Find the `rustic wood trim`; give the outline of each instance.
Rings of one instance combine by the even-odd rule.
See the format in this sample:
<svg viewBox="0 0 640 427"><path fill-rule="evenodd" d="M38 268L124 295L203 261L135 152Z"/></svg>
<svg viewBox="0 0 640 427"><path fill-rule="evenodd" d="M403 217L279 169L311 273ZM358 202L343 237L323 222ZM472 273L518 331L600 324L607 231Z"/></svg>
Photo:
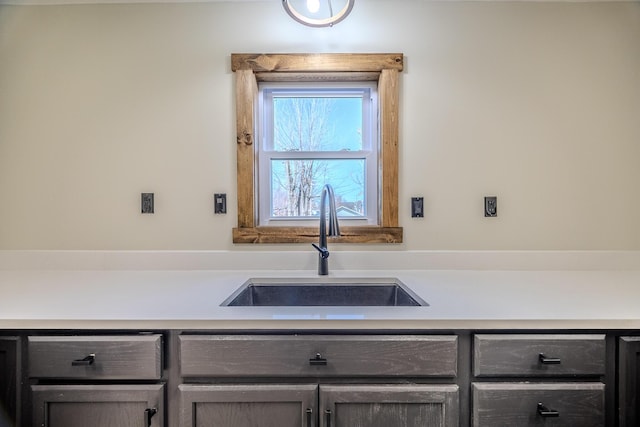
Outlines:
<svg viewBox="0 0 640 427"><path fill-rule="evenodd" d="M258 92L257 83L252 70L238 70L236 74L236 102L237 124L237 172L238 210L237 215L238 227L253 227L255 214L254 202L255 150L254 145L255 133L255 111Z"/></svg>
<svg viewBox="0 0 640 427"><path fill-rule="evenodd" d="M329 82L338 81L342 82L349 81L379 81L380 72L322 72L290 73L268 72L257 72L255 75L258 82L284 82L288 83L293 82Z"/></svg>
<svg viewBox="0 0 640 427"><path fill-rule="evenodd" d="M399 53L385 54L362 54L341 53L337 54L231 54L231 65L232 71L245 70L250 70L257 72L354 72L382 71L384 69L393 69L401 72L403 68L403 54Z"/></svg>
<svg viewBox="0 0 640 427"><path fill-rule="evenodd" d="M318 227L262 227L242 228L238 227L233 229L233 243L308 243L317 242L319 232ZM402 243L403 237L403 229L399 227L355 226L340 226L341 236L329 238L331 243Z"/></svg>
<svg viewBox="0 0 640 427"><path fill-rule="evenodd" d="M303 243L315 241L318 237L318 228L292 227L256 227L255 192L255 114L258 94L257 81L303 82L324 81L378 81L380 112L380 138L381 150L380 163L382 168L381 187L381 213L380 226L351 227L340 227L343 235L332 241L346 243L403 243L403 229L399 227L398 208L399 73L403 68L403 54L231 54L232 69L236 74L237 147L238 225L233 231L233 243Z"/></svg>
<svg viewBox="0 0 640 427"><path fill-rule="evenodd" d="M382 214L381 223L383 227L398 227L398 155L399 125L398 121L399 111L399 105L398 70L382 70L378 86L380 105L380 135L382 163L382 190L381 194L382 200Z"/></svg>

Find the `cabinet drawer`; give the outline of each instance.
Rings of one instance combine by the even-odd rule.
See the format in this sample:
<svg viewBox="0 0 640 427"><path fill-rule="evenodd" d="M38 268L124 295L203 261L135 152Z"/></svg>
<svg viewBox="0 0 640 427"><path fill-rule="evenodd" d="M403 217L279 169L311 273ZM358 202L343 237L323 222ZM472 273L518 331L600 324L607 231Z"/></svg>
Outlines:
<svg viewBox="0 0 640 427"><path fill-rule="evenodd" d="M605 358L606 348L604 335L561 335L487 334L474 336L474 375L478 377L497 376L568 376L591 375L605 375Z"/></svg>
<svg viewBox="0 0 640 427"><path fill-rule="evenodd" d="M33 336L28 338L29 377L34 378L87 379L161 379L161 370L162 336L158 334L152 335L120 336Z"/></svg>
<svg viewBox="0 0 640 427"><path fill-rule="evenodd" d="M472 387L473 411L473 427L511 427L546 426L544 427L562 426L601 427L605 425L605 403L604 384L600 383L474 383Z"/></svg>
<svg viewBox="0 0 640 427"><path fill-rule="evenodd" d="M186 377L213 376L218 377L257 376L311 377L352 376L367 376L454 377L457 372L457 336L388 336L384 335L364 336L329 336L219 335L182 335L180 339L180 356L181 376Z"/></svg>

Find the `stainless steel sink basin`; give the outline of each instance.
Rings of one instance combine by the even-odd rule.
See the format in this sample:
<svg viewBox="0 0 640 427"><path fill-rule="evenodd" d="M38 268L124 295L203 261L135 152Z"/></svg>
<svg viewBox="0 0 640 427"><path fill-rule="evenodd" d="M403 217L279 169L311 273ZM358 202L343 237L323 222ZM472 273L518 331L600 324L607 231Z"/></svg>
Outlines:
<svg viewBox="0 0 640 427"><path fill-rule="evenodd" d="M342 279L338 278L312 278L300 279L288 278L270 279L250 279L220 305L225 306L428 306L428 304L397 279L389 278Z"/></svg>

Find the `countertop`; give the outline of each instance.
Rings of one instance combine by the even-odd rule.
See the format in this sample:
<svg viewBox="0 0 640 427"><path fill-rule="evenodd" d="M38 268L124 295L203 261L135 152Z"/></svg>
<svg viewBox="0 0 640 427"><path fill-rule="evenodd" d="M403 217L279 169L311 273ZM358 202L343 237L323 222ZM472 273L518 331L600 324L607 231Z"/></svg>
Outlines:
<svg viewBox="0 0 640 427"><path fill-rule="evenodd" d="M329 277L397 277L430 305L423 307L220 307L221 303L249 278L272 277L317 277L312 270L274 270L55 270L0 270L0 329L135 329L286 330L379 329L391 330L574 329L640 329L640 270L550 271L453 270L344 270L332 272Z"/></svg>

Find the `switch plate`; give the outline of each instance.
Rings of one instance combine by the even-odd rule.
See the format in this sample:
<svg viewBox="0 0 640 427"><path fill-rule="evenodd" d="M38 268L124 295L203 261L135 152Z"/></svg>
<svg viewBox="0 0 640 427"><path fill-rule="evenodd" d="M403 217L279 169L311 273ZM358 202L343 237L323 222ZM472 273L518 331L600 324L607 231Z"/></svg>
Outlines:
<svg viewBox="0 0 640 427"><path fill-rule="evenodd" d="M226 214L226 194L224 193L215 193L214 196L214 213L217 214Z"/></svg>
<svg viewBox="0 0 640 427"><path fill-rule="evenodd" d="M484 216L487 217L497 217L497 197L495 196L487 196L485 197L484 198Z"/></svg>
<svg viewBox="0 0 640 427"><path fill-rule="evenodd" d="M141 193L141 213L144 214L153 214L154 212L154 193Z"/></svg>
<svg viewBox="0 0 640 427"><path fill-rule="evenodd" d="M424 217L424 202L423 197L412 197L411 202L411 216L414 218L420 218Z"/></svg>

